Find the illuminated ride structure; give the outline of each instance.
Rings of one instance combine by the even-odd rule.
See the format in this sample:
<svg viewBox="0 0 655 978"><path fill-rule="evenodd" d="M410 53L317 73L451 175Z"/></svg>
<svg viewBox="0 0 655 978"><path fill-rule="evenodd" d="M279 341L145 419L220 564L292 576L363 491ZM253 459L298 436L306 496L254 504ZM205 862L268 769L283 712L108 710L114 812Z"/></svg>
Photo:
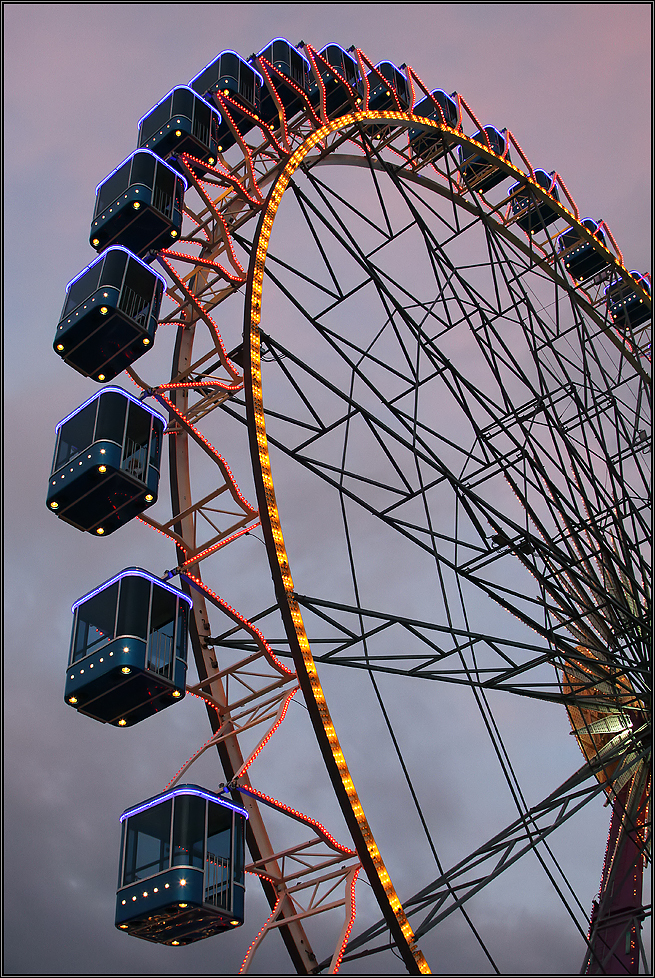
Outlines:
<svg viewBox="0 0 655 978"><path fill-rule="evenodd" d="M159 580L132 568L77 603L69 671L100 663L98 648L138 643L141 684L135 721L160 709L140 700L182 692L178 673L152 678L147 613L167 578L180 578L164 625L172 661L186 662L175 622L187 611L198 680L186 689L205 700L213 734L160 795L125 812L116 926L149 940L181 945L243 922L243 866L237 853L243 835L272 912L244 959L244 971L265 934L278 927L297 972L336 971L343 961L393 948L411 974L430 971L421 948L455 911L490 967L501 970L468 902L528 863L548 880L579 940L586 974L634 974L649 968L642 942L642 878L650 841L650 756L649 277L629 270L606 223L583 218L559 173L534 168L511 131L481 124L461 94L428 89L409 66L373 65L359 48L295 46L278 37L248 61L227 50L140 120L139 149L100 184L90 239L103 256L127 248L141 283L138 301L125 294L125 261L114 277L105 330L95 307L105 280L94 262L70 284L64 315L88 316L88 333L65 323L84 359L54 347L75 369L102 383L123 358L139 400L166 414L171 511L148 514L144 462L160 464L142 431L138 478L125 472L127 426L108 440L117 487L134 493L123 512L174 540L177 565ZM250 766L283 720L299 688L350 837L349 846L338 844L318 822L265 795L250 783ZM464 733L450 735L448 716L456 708L487 738L483 764L501 779L505 823L488 814L487 830L448 863L438 849L452 850L438 809L447 784L441 746L470 765ZM60 424L48 502L67 521L98 535L110 515L87 511L101 475L95 397ZM537 801L521 785L502 718L526 705L555 731L565 710L583 756L577 770ZM612 810L599 894L576 893L557 843L601 798ZM345 920L331 958L314 954L304 923L324 909L345 908ZM228 782L217 793L178 782L196 757L215 744ZM363 869L379 906L380 921L358 933L353 929L355 880ZM247 610L234 610L218 592L247 553L253 582ZM271 809L314 831L313 840L275 849L268 829ZM413 835L410 874L404 837L389 838L384 862L373 833L389 813ZM93 695L113 698L101 720L120 723L124 682L107 671ZM176 327L170 377L161 372L161 349L134 365L154 338L154 309L160 334ZM138 626L122 627L120 586L148 591ZM227 444L238 468L248 445L256 504L242 492L220 451ZM535 776L545 733L528 728L520 742ZM245 542L261 524L273 589ZM222 831L223 884L209 883L209 872ZM380 813L361 753L386 791ZM58 477L77 486L63 501L54 496ZM107 613L101 623L86 607L96 601ZM74 637L85 620L92 639ZM127 328L138 306L138 329Z"/></svg>

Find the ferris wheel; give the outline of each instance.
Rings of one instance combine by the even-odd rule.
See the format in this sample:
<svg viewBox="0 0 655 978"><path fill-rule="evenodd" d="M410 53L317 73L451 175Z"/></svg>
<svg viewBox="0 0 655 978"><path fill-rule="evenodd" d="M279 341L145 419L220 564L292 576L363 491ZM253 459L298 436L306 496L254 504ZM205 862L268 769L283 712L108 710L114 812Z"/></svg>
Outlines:
<svg viewBox="0 0 655 978"><path fill-rule="evenodd" d="M296 47L280 37L247 60L228 50L160 101L139 123L138 149L99 184L90 240L100 256L70 284L54 348L71 366L102 385L127 370L126 391L108 386L60 424L48 506L79 528L103 537L135 516L175 542L176 565L152 575L133 569L111 582L111 626L87 615L84 644L75 625L66 700L78 709L96 655L128 634L118 626L137 590L150 612L142 669L126 658L119 686L94 687L96 718L128 726L193 693L206 702L213 734L156 799L125 813L121 928L144 938L177 946L243 922L242 881L233 879L229 909L217 880L246 838L249 872L260 877L272 911L244 957L244 970L267 933L278 928L297 972L336 971L342 962L392 947L412 974L430 971L422 941L456 912L490 968L500 971L470 908L526 860L548 881L578 934L586 974L647 971L641 939L643 869L649 846L650 753L649 278L628 268L608 226L581 215L560 174L533 167L512 132L481 123L462 95L428 88L410 67L371 62L360 49ZM254 763L282 723L291 725L293 698L303 701L350 839L337 842L320 823L257 789ZM129 826L158 813L162 841L190 796L204 813L205 838L197 844L205 881L194 917L188 903L140 905L142 880L174 873L174 856L138 875ZM486 835L472 833L467 850L444 857L443 797L448 793L446 756L484 781L491 811ZM602 796L611 808L610 832L598 894L577 892L556 843ZM551 708L566 718L582 753L563 783L549 781L543 732L526 729L518 764L502 728L515 703L534 705L535 727ZM248 608L233 608L222 594L246 537L260 534L263 544ZM193 760L216 745L226 777L219 789L178 788ZM307 922L329 907L346 915L327 957L309 941ZM315 840L277 847L270 839L271 808L315 832ZM368 878L380 920L357 931L354 912L357 874ZM166 329L176 331L170 376L149 372L150 357ZM170 512L156 487L163 442L168 442ZM409 882L403 875L406 830L421 837ZM255 498L244 492L231 471L250 458ZM183 678L187 621L199 679ZM221 832L230 834L232 856L209 855ZM496 793L506 798L505 822L492 818ZM540 788L525 790L519 766L528 766ZM110 472L100 426L106 443L119 446ZM110 434L112 411L122 434Z"/></svg>

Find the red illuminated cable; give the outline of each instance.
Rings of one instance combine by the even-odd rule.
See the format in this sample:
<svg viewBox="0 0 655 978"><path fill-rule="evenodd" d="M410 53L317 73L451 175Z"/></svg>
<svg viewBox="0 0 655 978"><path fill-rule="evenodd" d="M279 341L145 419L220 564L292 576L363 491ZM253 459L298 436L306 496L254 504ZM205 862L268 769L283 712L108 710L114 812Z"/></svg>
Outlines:
<svg viewBox="0 0 655 978"><path fill-rule="evenodd" d="M560 174L556 171L553 175L553 179L557 181L562 189L566 197L573 209L573 214L576 220L580 221L580 213L578 207L565 184Z"/></svg>
<svg viewBox="0 0 655 978"><path fill-rule="evenodd" d="M278 718L259 745L247 761L239 772L238 777L242 777L262 750L267 744L284 719L286 715L291 700L300 687L295 687L287 696L285 701L279 713Z"/></svg>
<svg viewBox="0 0 655 978"><path fill-rule="evenodd" d="M259 520L248 526L243 528L229 537L215 544L191 558L185 561L181 566L184 568L204 559L212 553L220 549L239 537L250 532L252 530L261 525Z"/></svg>
<svg viewBox="0 0 655 978"><path fill-rule="evenodd" d="M194 223L205 236L209 241L209 234L206 228L187 210L185 210L184 213L186 217Z"/></svg>
<svg viewBox="0 0 655 978"><path fill-rule="evenodd" d="M523 161L528 167L530 171L530 177L536 184L536 179L533 167L530 161L525 154L513 133L509 129L506 132L506 137L507 153L509 150L509 142L512 141Z"/></svg>
<svg viewBox="0 0 655 978"><path fill-rule="evenodd" d="M204 267L213 268L230 278L231 281L238 281L238 277L226 271L220 263L208 259L167 250L166 256ZM235 261L239 264L238 260L235 256Z"/></svg>
<svg viewBox="0 0 655 978"><path fill-rule="evenodd" d="M177 285L185 294L187 298L210 329L221 354L221 358L227 370L232 376L234 380L241 379L241 376L235 364L230 360L226 350L221 336L217 326L213 319L200 303L197 298L190 290L182 280L167 260L164 253L160 252L158 255L159 260L167 269Z"/></svg>
<svg viewBox="0 0 655 978"><path fill-rule="evenodd" d="M246 189L241 181L230 172L224 163L220 163L226 172L220 171L214 167L208 166L200 160L188 153L183 153L180 158L189 168L193 162L200 165L207 171L201 176L194 175L194 182L205 183L213 182L207 178L208 173L214 176L219 183L230 187L243 198L254 206L259 207L263 206L264 202L263 197L256 198L251 196Z"/></svg>
<svg viewBox="0 0 655 978"><path fill-rule="evenodd" d="M270 62L266 59L258 59L259 64L263 64L274 71L284 82L295 90L304 102L307 110L311 117L308 121L315 123L317 128L321 128L321 123L314 110L305 91L292 79L281 72ZM288 139L288 130L286 120L286 112L283 106L283 116L285 127L285 132ZM275 89L275 87L269 76L269 80ZM277 89L275 91L277 96Z"/></svg>
<svg viewBox="0 0 655 978"><path fill-rule="evenodd" d="M224 381L216 379L215 380L180 382L161 384L152 390L160 391L172 389L192 389L208 387L217 387L224 391L232 393L241 390L243 386L243 382L239 383L229 384Z"/></svg>
<svg viewBox="0 0 655 978"><path fill-rule="evenodd" d="M243 154L244 159L247 164L251 179L257 193L263 203L264 201L256 179L252 155L248 146L238 128L235 124L230 113L226 103L231 101L225 98L220 92L214 92L214 98L219 104L222 112L227 118L233 130L233 134ZM255 120L263 132L266 127L262 120ZM228 170L224 163L221 164ZM246 113L252 118L252 114Z"/></svg>
<svg viewBox="0 0 655 978"><path fill-rule="evenodd" d="M343 940L335 964L333 971L335 975L338 971L354 924L356 913L355 887L361 867L357 867L350 885L350 894L351 912L349 922L345 932Z"/></svg>
<svg viewBox="0 0 655 978"><path fill-rule="evenodd" d="M276 916L281 902L283 898L284 894L280 894L277 898L276 902L271 913L250 946L247 951L241 966L238 973L242 975L251 951L258 943L265 932L269 925Z"/></svg>
<svg viewBox="0 0 655 978"><path fill-rule="evenodd" d="M218 464L225 478L232 496L237 502L241 504L244 510L252 516L257 515L257 511L241 493L228 465L223 457L200 432L173 403L166 395L160 394L156 390L151 393L169 412L175 414L188 432L198 441L203 444Z"/></svg>
<svg viewBox="0 0 655 978"><path fill-rule="evenodd" d="M180 573L180 577L186 579L198 589L204 592L222 611L255 637L270 663L283 673L291 677L295 677L296 673L285 666L275 655L261 632L248 620L228 604L198 578L187 571Z"/></svg>
<svg viewBox="0 0 655 978"><path fill-rule="evenodd" d="M187 554L189 553L189 548L182 543L180 538L169 533L138 515L135 519L171 540Z"/></svg>
<svg viewBox="0 0 655 978"><path fill-rule="evenodd" d="M296 820L308 825L328 843L339 851L349 856L356 856L357 852L339 843L327 830L323 825L316 820L259 791L251 785L241 785L236 782L233 786L235 790L256 798L268 806L288 814Z"/></svg>

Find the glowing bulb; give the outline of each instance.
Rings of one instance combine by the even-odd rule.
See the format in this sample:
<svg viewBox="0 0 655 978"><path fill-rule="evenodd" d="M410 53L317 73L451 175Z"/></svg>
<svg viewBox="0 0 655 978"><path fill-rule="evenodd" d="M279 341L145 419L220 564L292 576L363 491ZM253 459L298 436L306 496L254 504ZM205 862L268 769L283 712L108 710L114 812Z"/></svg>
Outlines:
<svg viewBox="0 0 655 978"><path fill-rule="evenodd" d="M64 345L60 343L60 344L57 345L56 349L61 352L62 351L64 350Z"/></svg>
<svg viewBox="0 0 655 978"><path fill-rule="evenodd" d="M101 374L98 375L98 380L100 381L104 381L105 379L105 375L101 373Z"/></svg>
<svg viewBox="0 0 655 978"><path fill-rule="evenodd" d="M145 497L145 501L148 502L149 502L153 501L154 497L152 494L147 494Z"/></svg>
<svg viewBox="0 0 655 978"><path fill-rule="evenodd" d="M57 502L53 501L50 505L53 510L55 510L59 508L59 504Z"/></svg>
<svg viewBox="0 0 655 978"><path fill-rule="evenodd" d="M98 469L99 472L102 473L106 472L106 467L105 465L101 465Z"/></svg>
<svg viewBox="0 0 655 978"><path fill-rule="evenodd" d="M185 908L189 905L186 903L179 903L179 907L181 908Z"/></svg>
<svg viewBox="0 0 655 978"><path fill-rule="evenodd" d="M123 653L129 652L129 646L125 646L122 651L125 652Z"/></svg>
<svg viewBox="0 0 655 978"><path fill-rule="evenodd" d="M181 696L181 692L178 690L174 690L172 694L174 698L178 698Z"/></svg>
<svg viewBox="0 0 655 978"><path fill-rule="evenodd" d="M141 202L134 201L133 204L133 208L136 210L140 209L141 204L139 203Z"/></svg>
<svg viewBox="0 0 655 978"><path fill-rule="evenodd" d="M105 532L104 528L100 527L98 527L96 531L97 534L99 535L103 535Z"/></svg>
<svg viewBox="0 0 655 978"><path fill-rule="evenodd" d="M102 315L106 315L108 312L108 307L104 306L103 305L100 309L100 311Z"/></svg>
<svg viewBox="0 0 655 978"><path fill-rule="evenodd" d="M177 237L178 232L175 230L171 230L170 235L171 233L171 237Z"/></svg>
<svg viewBox="0 0 655 978"><path fill-rule="evenodd" d="M98 238L94 238L93 240L92 238L92 244L95 248L96 247L98 246L100 242Z"/></svg>
<svg viewBox="0 0 655 978"><path fill-rule="evenodd" d="M121 726L125 726L127 723L128 722L124 719L120 719L118 722L118 725ZM133 899L136 899L134 896Z"/></svg>
<svg viewBox="0 0 655 978"><path fill-rule="evenodd" d="M130 674L131 672L131 668L127 666L123 666L125 667L122 667L121 672L126 675Z"/></svg>
<svg viewBox="0 0 655 978"><path fill-rule="evenodd" d="M179 881L181 886L186 886L186 882L188 882L184 879L182 879Z"/></svg>
<svg viewBox="0 0 655 978"><path fill-rule="evenodd" d="M69 699L69 703L73 705L77 703L78 701L76 697L75 696L71 696Z"/></svg>
<svg viewBox="0 0 655 978"><path fill-rule="evenodd" d="M175 133L176 136L179 137L183 134L182 133L180 130L176 130Z"/></svg>
<svg viewBox="0 0 655 978"><path fill-rule="evenodd" d="M125 924L121 924L120 926L119 924L119 929L127 929L129 925ZM123 905L125 902L126 901L123 901Z"/></svg>
<svg viewBox="0 0 655 978"><path fill-rule="evenodd" d="M143 338L142 342L144 346L148 346L150 343L150 339L146 337L147 338Z"/></svg>
<svg viewBox="0 0 655 978"><path fill-rule="evenodd" d="M215 158L213 157L209 157L208 162L211 166L212 165L215 163Z"/></svg>
<svg viewBox="0 0 655 978"><path fill-rule="evenodd" d="M174 940L170 943L174 946L179 946L179 941L175 940Z"/></svg>
<svg viewBox="0 0 655 978"><path fill-rule="evenodd" d="M230 923L232 926L236 926L239 925L240 921L236 920L231 920Z"/></svg>

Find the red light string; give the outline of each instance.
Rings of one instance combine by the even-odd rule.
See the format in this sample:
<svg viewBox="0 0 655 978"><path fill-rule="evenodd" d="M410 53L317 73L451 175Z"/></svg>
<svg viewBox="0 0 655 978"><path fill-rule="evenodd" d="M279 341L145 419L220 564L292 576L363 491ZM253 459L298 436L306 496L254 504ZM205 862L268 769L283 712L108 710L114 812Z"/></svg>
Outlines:
<svg viewBox="0 0 655 978"><path fill-rule="evenodd" d="M233 283L237 283L246 280L239 275L235 275L229 272L219 263L208 259L167 250L165 256L192 264L214 269ZM237 259L234 260L239 264Z"/></svg>
<svg viewBox="0 0 655 978"><path fill-rule="evenodd" d="M187 571L180 572L180 578L185 579L197 589L203 592L210 600L214 604L236 623L249 632L255 639L270 665L286 676L296 677L295 671L288 669L274 654L271 648L258 628L228 604L198 578Z"/></svg>
<svg viewBox="0 0 655 978"><path fill-rule="evenodd" d="M179 276L171 264L167 260L165 254L160 252L158 258L173 279L175 283L185 295L199 316L209 328L214 340L222 363L235 381L242 379L237 367L229 358L216 323L200 303L197 298Z"/></svg>
<svg viewBox="0 0 655 978"><path fill-rule="evenodd" d="M250 946L247 951L239 971L239 975L243 973L249 961L250 957L266 932L270 924L276 918L284 894L280 894L277 898L276 902L271 913ZM275 880L269 880L274 884Z"/></svg>
<svg viewBox="0 0 655 978"><path fill-rule="evenodd" d="M339 952L336 959L332 974L336 974L340 967L343 957L356 916L356 909L355 888L357 880L361 867L356 867L350 886L350 904L351 908L350 917Z"/></svg>
<svg viewBox="0 0 655 978"><path fill-rule="evenodd" d="M166 395L160 393L156 390L152 390L152 396L169 411L169 414L174 414L183 427L193 438L217 463L224 477L229 491L236 503L250 516L255 516L258 512L241 493L228 465L222 456L200 432L173 403Z"/></svg>
<svg viewBox="0 0 655 978"><path fill-rule="evenodd" d="M262 204L265 202L259 188L255 172L253 158L249 147L235 123L229 110L228 104L237 104L231 100L223 96L220 92L215 92L213 95L215 101L219 104L221 111L226 119L231 130L242 152L248 171L250 182ZM255 118L252 113L246 112L248 116L256 121L260 128L266 135L270 135L263 121ZM229 169L219 154L220 163L227 171Z"/></svg>
<svg viewBox="0 0 655 978"><path fill-rule="evenodd" d="M177 534L168 531L164 529L159 525L155 525L155 523L148 518L141 515L136 517L137 520L147 526L171 540L187 554L189 553L189 549L185 544L182 537Z"/></svg>
<svg viewBox="0 0 655 978"><path fill-rule="evenodd" d="M279 708L277 718L273 725L262 739L257 747L235 775L235 779L242 777L262 750L268 743L284 719L286 715L291 700L299 690L298 686L291 690Z"/></svg>
<svg viewBox="0 0 655 978"><path fill-rule="evenodd" d="M357 856L357 852L338 842L320 822L259 791L251 785L245 785L233 784L234 789L239 792L254 797L269 807L276 809L288 815L298 821L310 827L331 847L348 856Z"/></svg>
<svg viewBox="0 0 655 978"><path fill-rule="evenodd" d="M230 188L245 201L258 208L263 206L264 201L260 194L256 197L252 197L241 181L230 172L225 163L219 160L224 172L222 172L215 167L209 166L188 153L183 153L180 158L188 167L193 163L199 164L207 171L201 176L194 176L193 183L199 182L210 184L216 184ZM209 179L208 174L216 179Z"/></svg>
<svg viewBox="0 0 655 978"><path fill-rule="evenodd" d="M185 561L180 567L185 568L204 559L211 554L222 548L234 540L245 534L247 534L252 530L261 525L259 519L256 522L236 532L229 537L211 546Z"/></svg>

